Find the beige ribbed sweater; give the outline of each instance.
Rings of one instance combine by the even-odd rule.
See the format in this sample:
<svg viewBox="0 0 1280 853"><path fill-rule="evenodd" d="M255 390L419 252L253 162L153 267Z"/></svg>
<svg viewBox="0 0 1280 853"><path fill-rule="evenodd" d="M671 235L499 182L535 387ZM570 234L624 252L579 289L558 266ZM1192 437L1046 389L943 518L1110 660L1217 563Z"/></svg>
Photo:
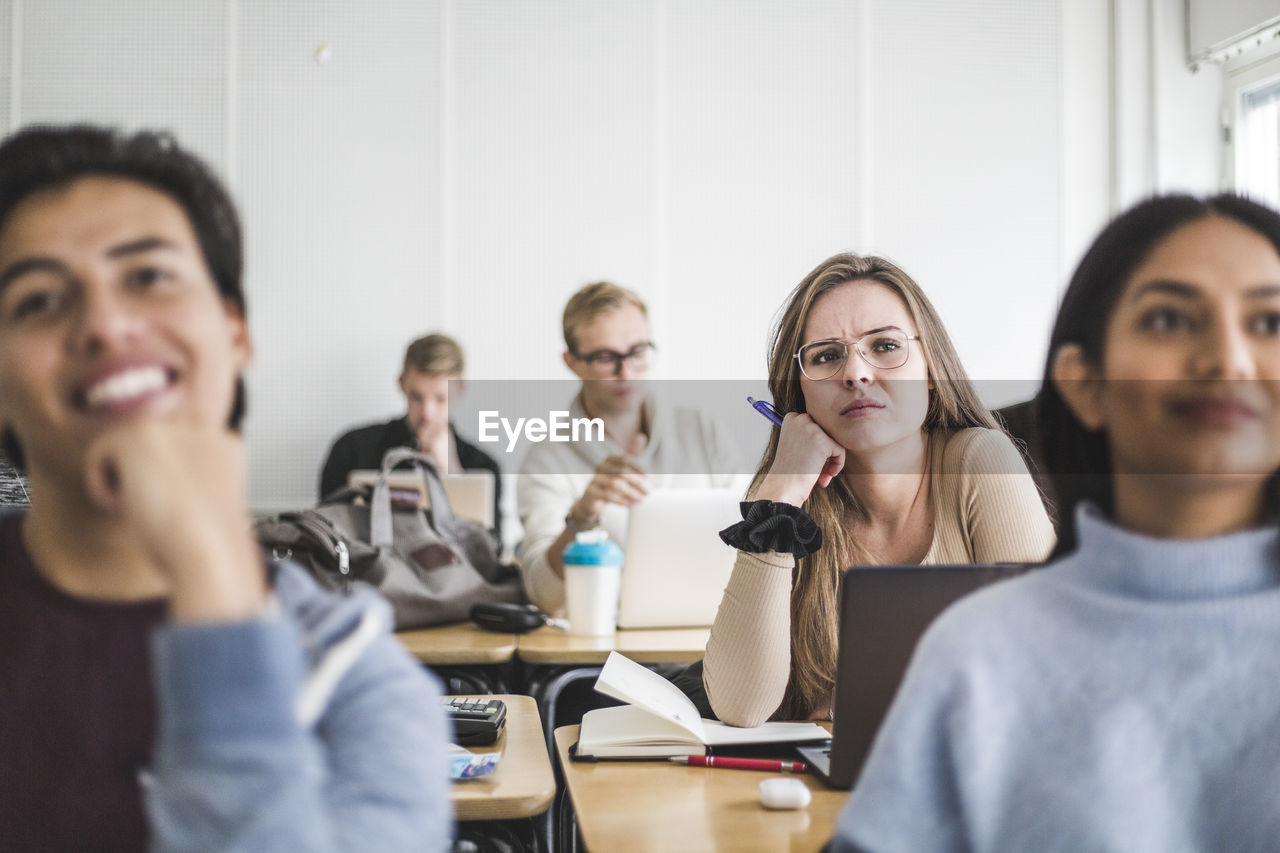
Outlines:
<svg viewBox="0 0 1280 853"><path fill-rule="evenodd" d="M1048 555L1056 539L1038 492L1017 449L1003 432L977 428L960 430L933 444L931 488L934 512L934 539L922 563L935 564L1011 562L1038 562ZM739 552L706 647L703 677L707 695L719 719L732 725L753 726L765 722L780 706L789 678L791 648L790 609L791 579L796 560L789 554Z"/></svg>

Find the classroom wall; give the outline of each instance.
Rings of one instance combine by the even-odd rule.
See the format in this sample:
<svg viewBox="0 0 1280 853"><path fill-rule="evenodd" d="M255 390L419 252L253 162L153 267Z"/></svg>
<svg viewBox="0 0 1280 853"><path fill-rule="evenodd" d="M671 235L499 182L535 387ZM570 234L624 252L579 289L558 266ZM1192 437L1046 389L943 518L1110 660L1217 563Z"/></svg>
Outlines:
<svg viewBox="0 0 1280 853"><path fill-rule="evenodd" d="M607 277L637 289L650 301L661 378L762 378L768 326L787 292L817 261L841 249L888 254L919 279L940 309L967 366L994 405L1031 393L1061 284L1080 250L1130 188L1119 173L1117 145L1130 146L1114 99L1118 68L1173 79L1178 0L1139 2L1164 14L1139 37L1123 24L1126 0L675 0L364 0L207 0L203 2L0 0L0 123L6 130L27 122L81 120L170 128L223 171L240 202L248 232L247 285L257 350L246 430L256 508L295 506L313 501L318 466L337 431L401 411L394 379L406 341L436 327L455 333L468 350L470 376L481 379L564 378L558 316L566 296L586 281ZM1213 151L1174 146L1204 107L1177 87L1210 88L1180 77L1161 91L1156 134L1142 123L1139 151L1155 160L1153 188L1214 175Z"/></svg>
<svg viewBox="0 0 1280 853"><path fill-rule="evenodd" d="M1113 0L1116 41L1126 49L1118 50L1114 89L1118 93L1114 105L1116 117L1113 198L1119 208L1153 192L1214 192L1222 186L1222 69L1211 63L1189 64L1185 0Z"/></svg>

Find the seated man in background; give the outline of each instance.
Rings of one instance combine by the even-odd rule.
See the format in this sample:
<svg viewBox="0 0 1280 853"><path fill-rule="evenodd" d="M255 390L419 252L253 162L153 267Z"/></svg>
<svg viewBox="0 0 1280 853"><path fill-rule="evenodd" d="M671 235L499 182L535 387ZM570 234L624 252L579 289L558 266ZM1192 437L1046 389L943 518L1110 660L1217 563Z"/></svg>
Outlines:
<svg viewBox="0 0 1280 853"><path fill-rule="evenodd" d="M206 167L167 135L77 127L31 127L0 144L0 432L7 456L28 473L32 508L0 516L0 718L0 848L16 850L444 850L448 843L450 812L445 749L448 733L434 682L389 633L390 608L369 589L341 596L324 593L299 565L267 561L250 531L244 450L238 427L245 408L241 375L253 358L243 287L240 225L231 199Z"/></svg>
<svg viewBox="0 0 1280 853"><path fill-rule="evenodd" d="M565 606L562 554L578 532L602 526L612 540L626 547L627 509L643 500L650 486L677 485L684 487L730 487L740 483L741 464L733 440L698 410L665 408L643 388L652 349L646 306L636 293L607 281L585 285L569 299L563 314L564 363L582 382L580 391L570 405L569 418L600 418L604 424L604 441L546 442L532 445L521 467L517 498L525 536L519 552L525 587L531 601L550 614L560 612Z"/></svg>
<svg viewBox="0 0 1280 853"><path fill-rule="evenodd" d="M488 470L494 475L494 528L501 530L501 479L496 461L473 445L460 439L449 420L449 381L461 381L464 367L463 351L457 342L444 334L433 333L412 342L407 349L398 383L407 403L407 414L384 423L367 425L346 432L334 442L321 473L319 491L320 498L346 485L351 470L380 468L384 454L392 448L411 447L431 456L440 474L456 474L468 470Z"/></svg>

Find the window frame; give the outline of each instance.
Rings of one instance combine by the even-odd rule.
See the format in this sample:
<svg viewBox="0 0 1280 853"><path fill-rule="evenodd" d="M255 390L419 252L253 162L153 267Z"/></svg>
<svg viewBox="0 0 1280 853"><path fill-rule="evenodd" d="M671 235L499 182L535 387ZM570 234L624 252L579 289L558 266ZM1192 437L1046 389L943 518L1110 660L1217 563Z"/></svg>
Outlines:
<svg viewBox="0 0 1280 853"><path fill-rule="evenodd" d="M1223 170L1223 184L1226 189L1238 192L1244 189L1238 182L1239 163L1243 153L1239 144L1241 126L1243 118L1243 102L1245 93L1280 81L1280 39L1272 39L1267 43L1225 63L1223 78L1224 86L1222 120L1227 143L1224 147Z"/></svg>

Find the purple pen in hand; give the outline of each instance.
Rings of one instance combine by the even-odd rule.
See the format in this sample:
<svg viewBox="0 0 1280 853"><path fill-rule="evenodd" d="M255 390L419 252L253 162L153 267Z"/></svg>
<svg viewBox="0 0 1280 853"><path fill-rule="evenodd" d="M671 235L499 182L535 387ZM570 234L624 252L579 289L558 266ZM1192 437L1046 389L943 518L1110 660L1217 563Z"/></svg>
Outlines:
<svg viewBox="0 0 1280 853"><path fill-rule="evenodd" d="M783 423L783 417L770 402L763 400L758 401L748 395L747 399L753 408L759 412L776 426L781 427Z"/></svg>

